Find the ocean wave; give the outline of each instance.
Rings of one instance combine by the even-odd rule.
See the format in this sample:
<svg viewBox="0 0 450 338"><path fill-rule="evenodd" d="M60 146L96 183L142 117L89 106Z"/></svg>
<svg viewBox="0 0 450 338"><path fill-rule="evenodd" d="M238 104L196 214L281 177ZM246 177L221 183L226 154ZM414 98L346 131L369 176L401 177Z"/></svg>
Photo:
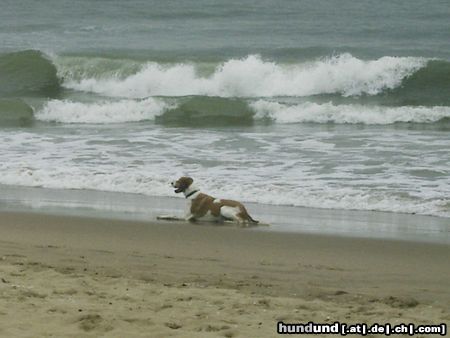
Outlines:
<svg viewBox="0 0 450 338"><path fill-rule="evenodd" d="M0 126L3 127L7 126L10 127L24 126L28 126L32 124L34 119L33 116L33 108L26 103L19 99L0 99Z"/></svg>
<svg viewBox="0 0 450 338"><path fill-rule="evenodd" d="M90 78L103 79L114 78L120 80L139 72L146 63L135 60L117 58L108 58L92 56L55 56L52 59L57 69L57 74L61 79L69 81L79 81Z"/></svg>
<svg viewBox="0 0 450 338"><path fill-rule="evenodd" d="M88 56L49 56L37 50L26 50L12 53L0 54L0 93L3 97L38 96L57 98L61 93L62 87L79 91L99 94L112 97L133 99L154 96L214 96L228 98L250 98L328 96L332 99L342 97L356 101L367 102L369 96L370 102L387 106L450 106L450 62L443 60L429 59L417 57L391 57L387 56L374 60L361 60L347 53L319 59L288 64L265 60L259 56L253 55L240 59L230 59L219 64L196 62L163 63L115 58L107 58Z"/></svg>
<svg viewBox="0 0 450 338"><path fill-rule="evenodd" d="M391 107L354 104L344 104L336 105L331 102L325 103L305 102L297 104L287 104L262 99L254 101L246 99L196 96L192 97L168 98L149 98L141 100L125 99L114 101L103 100L93 103L74 102L67 100L50 100L40 110L35 113L35 118L41 121L64 123L91 123L102 124L150 121L165 125L202 127L207 126L245 126L257 123L317 123L383 125L398 123L409 123L432 124L450 119L450 107L436 106L432 107L414 106Z"/></svg>
<svg viewBox="0 0 450 338"><path fill-rule="evenodd" d="M161 114L169 106L165 103L157 99L149 98L144 100L124 100L112 102L102 101L104 102L90 103L73 102L66 100L52 100L46 103L42 109L36 113L35 117L39 120L48 122L71 123L112 123L135 122L149 120L153 120L155 116Z"/></svg>
<svg viewBox="0 0 450 338"><path fill-rule="evenodd" d="M111 73L111 69L101 75L86 71L78 70L76 76L71 76L69 71L65 71L64 86L71 89L115 97L134 98L143 98L151 96L177 96L198 95L228 97L259 97L292 96L297 97L335 93L345 96L364 95L376 95L386 90L398 87L403 80L427 65L428 59L416 57L390 57L386 56L376 60L364 61L346 53L340 55L319 59L314 61L294 64L283 64L263 60L260 56L252 55L242 59L231 59L219 65L210 74L202 74L197 65L190 63L166 64L151 62L142 65L139 71L124 77L125 73L122 68L117 68L117 74Z"/></svg>
<svg viewBox="0 0 450 338"><path fill-rule="evenodd" d="M386 92L383 98L386 101L395 103L398 105L441 105L450 106L450 62L441 60L430 60L426 67L422 68L404 80L401 85Z"/></svg>
<svg viewBox="0 0 450 338"><path fill-rule="evenodd" d="M155 122L159 124L175 126L205 127L210 126L246 126L255 123L254 117L255 113L249 106L247 101L235 98L208 97L202 96L178 98L173 106L162 114L155 117Z"/></svg>
<svg viewBox="0 0 450 338"><path fill-rule="evenodd" d="M352 105L335 105L330 102L323 104L309 102L296 105L289 105L262 100L258 100L250 105L256 112L255 118L264 119L268 119L277 123L321 123L354 124L383 125L401 122L416 123L433 123L441 120L450 118L450 107L444 107L440 106L432 107L418 107L412 106L394 107L374 106Z"/></svg>
<svg viewBox="0 0 450 338"><path fill-rule="evenodd" d="M48 97L53 97L57 95L61 89L56 67L49 58L39 51L31 50L27 50L13 53L0 54L0 96L34 95L36 94Z"/></svg>

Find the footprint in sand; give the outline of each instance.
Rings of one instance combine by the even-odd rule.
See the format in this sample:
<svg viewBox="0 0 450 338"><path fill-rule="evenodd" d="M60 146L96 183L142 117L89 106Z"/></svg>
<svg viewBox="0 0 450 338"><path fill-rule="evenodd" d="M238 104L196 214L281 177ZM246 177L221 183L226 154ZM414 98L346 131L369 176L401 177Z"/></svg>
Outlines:
<svg viewBox="0 0 450 338"><path fill-rule="evenodd" d="M183 326L179 324L174 322L168 322L164 324L165 326L175 330L180 328Z"/></svg>
<svg viewBox="0 0 450 338"><path fill-rule="evenodd" d="M197 331L213 332L217 332L230 329L230 326L226 325L217 326L215 325L211 325L209 324L203 327L198 328Z"/></svg>
<svg viewBox="0 0 450 338"><path fill-rule="evenodd" d="M419 302L415 299L411 297L400 297L390 296L381 300L381 302L392 307L397 308L411 308L415 307L419 305Z"/></svg>
<svg viewBox="0 0 450 338"><path fill-rule="evenodd" d="M78 324L78 325L82 330L87 332L95 330L106 332L110 331L114 328L113 327L107 323L105 321L101 315L97 314L88 314L80 316L77 320Z"/></svg>

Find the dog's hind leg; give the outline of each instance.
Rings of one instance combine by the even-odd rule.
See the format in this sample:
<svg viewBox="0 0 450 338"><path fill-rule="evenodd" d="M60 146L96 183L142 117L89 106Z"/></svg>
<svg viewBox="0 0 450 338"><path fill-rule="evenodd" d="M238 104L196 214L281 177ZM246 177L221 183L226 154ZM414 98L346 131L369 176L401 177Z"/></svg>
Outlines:
<svg viewBox="0 0 450 338"><path fill-rule="evenodd" d="M220 209L220 213L223 218L234 221L241 225L245 224L246 220L241 217L240 209L237 207L226 206L222 206Z"/></svg>

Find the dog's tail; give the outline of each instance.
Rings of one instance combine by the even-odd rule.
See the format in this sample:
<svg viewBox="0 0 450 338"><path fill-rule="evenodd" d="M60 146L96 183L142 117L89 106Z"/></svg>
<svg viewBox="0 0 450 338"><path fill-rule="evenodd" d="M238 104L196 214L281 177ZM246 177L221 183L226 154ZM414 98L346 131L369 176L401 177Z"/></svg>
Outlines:
<svg viewBox="0 0 450 338"><path fill-rule="evenodd" d="M245 217L250 223L257 224L259 223L259 221L252 218L247 211L247 210L244 209L244 213Z"/></svg>
<svg viewBox="0 0 450 338"><path fill-rule="evenodd" d="M251 217L246 209L243 205L239 204L238 205L238 206L240 210L239 214L237 215L239 219L243 222L246 222L254 224L258 224L260 222L256 220L255 220Z"/></svg>

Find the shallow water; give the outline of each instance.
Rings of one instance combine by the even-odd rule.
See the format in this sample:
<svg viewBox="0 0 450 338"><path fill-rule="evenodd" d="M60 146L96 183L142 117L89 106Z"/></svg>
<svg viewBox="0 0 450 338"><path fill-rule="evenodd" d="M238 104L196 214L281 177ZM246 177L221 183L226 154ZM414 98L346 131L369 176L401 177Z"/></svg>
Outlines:
<svg viewBox="0 0 450 338"><path fill-rule="evenodd" d="M382 212L321 209L299 207L266 205L255 203L246 203L247 208L253 217L257 218L264 225L260 226L242 229L242 231L268 231L305 233L324 235L365 238L373 238L387 240L441 243L450 244L450 230L446 218ZM28 212L113 219L132 220L151 222L157 222L157 216L168 215L182 218L186 200L182 197L157 197L132 194L86 190L69 190L20 187L0 186L3 193L0 197L0 211L12 212ZM197 224L201 226L236 226L231 224Z"/></svg>

